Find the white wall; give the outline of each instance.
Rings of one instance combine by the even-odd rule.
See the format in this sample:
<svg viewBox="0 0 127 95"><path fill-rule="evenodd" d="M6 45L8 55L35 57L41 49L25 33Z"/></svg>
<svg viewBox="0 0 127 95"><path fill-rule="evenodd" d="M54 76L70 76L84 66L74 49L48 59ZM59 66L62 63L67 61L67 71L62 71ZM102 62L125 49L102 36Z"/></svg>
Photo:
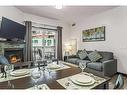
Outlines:
<svg viewBox="0 0 127 95"><path fill-rule="evenodd" d="M82 20L74 27L72 27L71 39L72 38L76 38L78 42L78 49L84 49L84 48L88 50L97 50L108 51L112 51L117 59L118 59L118 71L127 74L127 7L118 7L113 9L102 13L91 17L86 20ZM82 42L82 30L88 29L91 28L99 27L100 26L106 26L106 41L94 42Z"/></svg>
<svg viewBox="0 0 127 95"><path fill-rule="evenodd" d="M22 12L18 9L12 6L0 6L0 18L3 16L8 18L17 22L21 23L24 21L23 17L24 19L23 13L24 12Z"/></svg>

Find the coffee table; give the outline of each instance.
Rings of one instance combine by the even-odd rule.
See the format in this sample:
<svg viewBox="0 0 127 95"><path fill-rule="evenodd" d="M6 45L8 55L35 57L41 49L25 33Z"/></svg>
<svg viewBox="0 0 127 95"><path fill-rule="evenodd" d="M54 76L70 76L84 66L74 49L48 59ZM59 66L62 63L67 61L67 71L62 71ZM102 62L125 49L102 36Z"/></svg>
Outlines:
<svg viewBox="0 0 127 95"><path fill-rule="evenodd" d="M68 63L66 64L66 62L61 62L67 65L71 67L71 68L60 70L56 71L52 71L49 76L49 73L45 71L43 74L43 77L40 78L38 82L38 84L47 84L50 89L66 89L61 85L56 81L56 80L70 76L77 74L81 72L80 68L79 68ZM14 85L14 89L27 89L34 86L33 80L32 80L30 76L26 76L28 77L18 78L20 79L16 79L9 81ZM94 89L108 89L108 83L110 79L111 78L109 78L105 76L99 75L99 73L96 73L97 76L105 78L105 81L103 83L99 84L95 87L91 88ZM0 89L9 89L7 86L7 81L5 82L0 82ZM87 72L91 71L87 69L88 70L84 70Z"/></svg>

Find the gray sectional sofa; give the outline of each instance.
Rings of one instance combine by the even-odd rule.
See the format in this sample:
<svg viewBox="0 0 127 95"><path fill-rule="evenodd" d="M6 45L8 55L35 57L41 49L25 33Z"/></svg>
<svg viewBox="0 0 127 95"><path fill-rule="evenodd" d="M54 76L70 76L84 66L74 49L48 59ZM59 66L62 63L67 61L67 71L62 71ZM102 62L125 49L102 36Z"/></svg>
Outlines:
<svg viewBox="0 0 127 95"><path fill-rule="evenodd" d="M117 61L118 60L114 59L113 53L111 52L98 51L98 52L102 57L99 61L95 62L91 62L89 58L87 57L84 59L79 59L81 58L76 55L67 56L69 57L66 59L67 62L72 63L77 65L81 62L86 63L86 68L89 68L100 72L104 74L103 75L107 76L111 76L115 74L116 72L117 74ZM93 51L87 51L88 54L92 52Z"/></svg>

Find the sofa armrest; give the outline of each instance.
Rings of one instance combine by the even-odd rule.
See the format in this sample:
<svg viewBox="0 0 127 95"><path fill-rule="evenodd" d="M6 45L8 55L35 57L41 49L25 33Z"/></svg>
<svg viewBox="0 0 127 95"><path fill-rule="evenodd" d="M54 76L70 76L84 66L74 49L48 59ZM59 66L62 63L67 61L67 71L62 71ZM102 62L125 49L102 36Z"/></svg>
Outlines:
<svg viewBox="0 0 127 95"><path fill-rule="evenodd" d="M109 60L102 62L103 66L103 71L105 76L111 76L115 74L116 72L117 74L117 60L115 59L111 59L113 60Z"/></svg>

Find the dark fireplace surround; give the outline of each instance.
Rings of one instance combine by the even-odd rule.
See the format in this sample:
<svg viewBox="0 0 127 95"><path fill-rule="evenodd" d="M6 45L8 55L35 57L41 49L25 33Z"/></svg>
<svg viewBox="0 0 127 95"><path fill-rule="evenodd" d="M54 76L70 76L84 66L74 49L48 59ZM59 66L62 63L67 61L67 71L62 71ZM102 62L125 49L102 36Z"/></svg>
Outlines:
<svg viewBox="0 0 127 95"><path fill-rule="evenodd" d="M23 50L24 52L23 48L4 48L4 55L8 60L11 64L12 63L24 62L24 57Z"/></svg>

